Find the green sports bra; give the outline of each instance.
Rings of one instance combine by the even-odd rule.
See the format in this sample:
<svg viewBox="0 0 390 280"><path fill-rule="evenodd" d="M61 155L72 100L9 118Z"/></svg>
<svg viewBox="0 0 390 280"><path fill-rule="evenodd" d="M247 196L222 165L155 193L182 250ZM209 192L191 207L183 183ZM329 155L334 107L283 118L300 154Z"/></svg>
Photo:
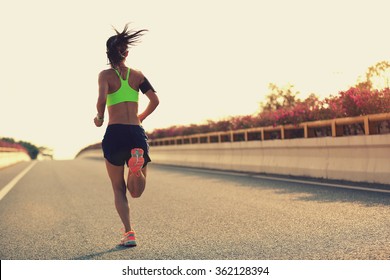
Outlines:
<svg viewBox="0 0 390 280"><path fill-rule="evenodd" d="M129 85L128 81L130 74L130 69L129 67L127 75L126 80L123 80L119 72L115 69L114 69L120 79L121 83L121 84L120 88L116 91L107 95L107 98L106 103L107 107L120 103L125 102L138 102L139 97L139 93L135 90Z"/></svg>

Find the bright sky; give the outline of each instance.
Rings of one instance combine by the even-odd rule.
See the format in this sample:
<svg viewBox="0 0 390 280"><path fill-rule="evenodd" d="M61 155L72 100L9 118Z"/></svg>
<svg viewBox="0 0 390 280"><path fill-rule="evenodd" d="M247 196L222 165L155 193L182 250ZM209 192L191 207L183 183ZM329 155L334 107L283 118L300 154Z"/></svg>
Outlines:
<svg viewBox="0 0 390 280"><path fill-rule="evenodd" d="M301 94L301 99L313 92L321 97L328 96L355 84L358 76L363 75L367 68L383 60L390 60L390 50L389 21L390 1L371 0L361 1L325 0L276 0L272 1L250 0L231 1L213 0L182 1L178 0L151 1L115 0L108 1L50 0L31 0L8 1L0 1L0 29L2 37L0 47L1 78L0 87L0 137L11 137L54 149L56 158L72 158L82 147L101 141L105 129L94 127L93 119L96 114L97 84L98 73L107 67L105 44L109 36L114 35L111 25L121 30L128 21L134 29L150 29L142 39L142 43L132 49L127 60L129 66L142 70L157 91L160 98L160 105L152 116L143 122L146 131L178 124L201 123L209 119L216 120L233 115L255 114L268 92L268 84L272 82L280 86L292 83ZM147 97L140 97L141 110L146 106Z"/></svg>

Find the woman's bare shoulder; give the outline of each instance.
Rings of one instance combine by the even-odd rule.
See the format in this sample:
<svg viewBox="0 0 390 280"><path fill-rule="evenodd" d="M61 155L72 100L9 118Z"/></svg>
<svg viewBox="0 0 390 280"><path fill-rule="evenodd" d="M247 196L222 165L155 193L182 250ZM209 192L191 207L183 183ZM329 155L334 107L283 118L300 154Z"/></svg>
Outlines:
<svg viewBox="0 0 390 280"><path fill-rule="evenodd" d="M108 75L112 75L113 73L112 69L104 69L106 70L102 70L99 74L99 76L103 76L103 77Z"/></svg>
<svg viewBox="0 0 390 280"><path fill-rule="evenodd" d="M137 77L142 77L143 79L143 74L141 70L137 69L135 69L131 68L131 73Z"/></svg>
<svg viewBox="0 0 390 280"><path fill-rule="evenodd" d="M131 73L133 74L130 74L134 76L132 77L135 78L135 81L136 79L139 85L144 79L144 76L142 72L143 71L139 71L141 70L131 68Z"/></svg>

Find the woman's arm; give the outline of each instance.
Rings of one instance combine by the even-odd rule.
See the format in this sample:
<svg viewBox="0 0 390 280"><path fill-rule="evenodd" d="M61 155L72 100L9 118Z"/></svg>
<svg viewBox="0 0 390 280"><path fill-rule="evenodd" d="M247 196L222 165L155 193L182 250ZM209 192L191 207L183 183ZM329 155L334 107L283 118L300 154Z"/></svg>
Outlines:
<svg viewBox="0 0 390 280"><path fill-rule="evenodd" d="M149 116L156 108L159 104L159 99L155 92L151 89L144 94L148 97L149 101L149 103L144 111L138 116L141 122Z"/></svg>
<svg viewBox="0 0 390 280"><path fill-rule="evenodd" d="M102 126L102 125L104 121L104 117L106 102L106 96L108 92L108 83L103 74L105 72L101 72L99 75L98 84L99 87L97 104L96 105L97 111L97 115L94 120L95 125L98 127Z"/></svg>

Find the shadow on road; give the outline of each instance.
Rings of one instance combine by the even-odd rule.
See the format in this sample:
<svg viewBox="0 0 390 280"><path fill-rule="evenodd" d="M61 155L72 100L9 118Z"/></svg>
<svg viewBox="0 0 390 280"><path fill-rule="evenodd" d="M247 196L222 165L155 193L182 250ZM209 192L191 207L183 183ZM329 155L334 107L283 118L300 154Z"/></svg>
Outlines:
<svg viewBox="0 0 390 280"><path fill-rule="evenodd" d="M390 206L390 194L386 193L380 193L361 190L355 190L338 187L330 187L308 182L304 184L295 182L288 182L283 179L290 179L307 180L312 182L325 183L342 184L359 187L375 188L390 189L389 185L365 183L346 182L342 181L297 177L278 175L269 175L274 178L278 177L283 180L271 179L267 179L268 174L261 174L234 172L227 172L216 170L208 170L195 168L179 167L175 166L153 165L154 168L172 173L179 172L181 176L196 176L203 180L217 180L229 184L233 183L242 187L247 187L259 189L269 189L273 190L277 193L284 194L303 194L298 199L304 201L316 201L324 203L329 202L349 202L358 203L367 207L380 206ZM265 178L256 178L255 175L261 175Z"/></svg>
<svg viewBox="0 0 390 280"><path fill-rule="evenodd" d="M96 259L100 259L100 257L104 256L104 255L116 252L118 252L131 249L135 247L126 247L118 245L108 250L103 251L90 254L73 258L70 260L85 260Z"/></svg>

